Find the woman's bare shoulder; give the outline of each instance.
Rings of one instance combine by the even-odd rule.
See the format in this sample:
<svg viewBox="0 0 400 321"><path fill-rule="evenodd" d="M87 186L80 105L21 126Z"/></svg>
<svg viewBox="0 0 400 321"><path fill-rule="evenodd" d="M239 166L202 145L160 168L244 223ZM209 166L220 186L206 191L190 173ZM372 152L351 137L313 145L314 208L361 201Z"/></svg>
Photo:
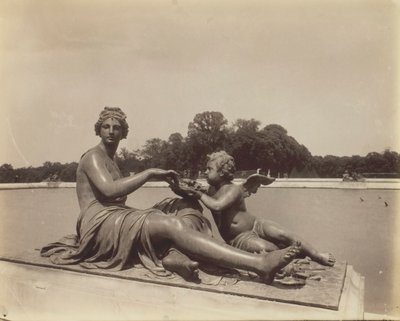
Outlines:
<svg viewBox="0 0 400 321"><path fill-rule="evenodd" d="M89 164L101 159L102 158L102 154L100 149L96 147L93 147L87 151L81 156L80 163L83 165Z"/></svg>

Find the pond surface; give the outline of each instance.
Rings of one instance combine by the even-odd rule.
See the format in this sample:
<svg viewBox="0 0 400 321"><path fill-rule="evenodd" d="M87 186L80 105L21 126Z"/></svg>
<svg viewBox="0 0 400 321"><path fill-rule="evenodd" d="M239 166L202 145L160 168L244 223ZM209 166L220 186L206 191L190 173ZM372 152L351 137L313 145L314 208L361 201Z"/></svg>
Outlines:
<svg viewBox="0 0 400 321"><path fill-rule="evenodd" d="M260 217L266 217L275 221L308 241L320 250L332 252L338 260L346 261L353 266L355 270L365 276L365 312L390 314L395 304L391 299L392 282L395 271L393 258L395 249L394 239L398 238L395 230L396 216L400 217L399 210L400 190L357 190L323 189L265 188L247 200L248 210ZM65 235L75 233L75 225L79 212L74 188L56 188L52 189L6 190L0 191L0 255L12 255L28 249L39 248L46 244L57 240ZM164 198L173 195L168 188L141 188L129 197L127 204L137 208L147 208ZM205 210L205 215L209 217L210 213Z"/></svg>

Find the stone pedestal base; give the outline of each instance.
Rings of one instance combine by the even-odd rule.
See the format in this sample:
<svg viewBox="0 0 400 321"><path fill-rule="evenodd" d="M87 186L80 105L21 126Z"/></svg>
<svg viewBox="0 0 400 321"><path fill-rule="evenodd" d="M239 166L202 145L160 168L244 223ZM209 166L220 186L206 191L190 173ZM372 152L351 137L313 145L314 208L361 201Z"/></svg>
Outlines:
<svg viewBox="0 0 400 321"><path fill-rule="evenodd" d="M168 285L142 280L129 280L107 276L88 274L30 264L18 263L0 259L0 318L12 320L22 319L49 320L74 320L78 319L115 320L205 320L290 319L311 319L330 320L363 319L364 305L364 278L354 271L351 266L347 266L344 282L337 310L307 306L294 303L285 303L251 297L209 291Z"/></svg>

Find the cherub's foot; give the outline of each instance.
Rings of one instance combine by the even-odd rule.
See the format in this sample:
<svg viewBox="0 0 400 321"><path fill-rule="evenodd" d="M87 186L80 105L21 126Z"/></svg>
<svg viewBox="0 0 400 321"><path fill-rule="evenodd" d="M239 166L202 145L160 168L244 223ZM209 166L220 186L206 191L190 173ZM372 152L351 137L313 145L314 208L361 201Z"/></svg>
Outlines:
<svg viewBox="0 0 400 321"><path fill-rule="evenodd" d="M190 259L185 255L179 252L175 251L171 251L162 259L162 263L165 269L171 272L173 272L179 275L186 280L195 281L199 280L199 263Z"/></svg>
<svg viewBox="0 0 400 321"><path fill-rule="evenodd" d="M259 274L265 283L271 284L273 280L276 273L285 266L290 263L293 259L297 257L300 251L301 242L297 242L291 246L284 249L278 250L265 254L262 259L263 261L263 266L262 270Z"/></svg>
<svg viewBox="0 0 400 321"><path fill-rule="evenodd" d="M318 253L318 255L313 258L313 260L322 265L329 266L334 266L336 260L332 254L330 253Z"/></svg>

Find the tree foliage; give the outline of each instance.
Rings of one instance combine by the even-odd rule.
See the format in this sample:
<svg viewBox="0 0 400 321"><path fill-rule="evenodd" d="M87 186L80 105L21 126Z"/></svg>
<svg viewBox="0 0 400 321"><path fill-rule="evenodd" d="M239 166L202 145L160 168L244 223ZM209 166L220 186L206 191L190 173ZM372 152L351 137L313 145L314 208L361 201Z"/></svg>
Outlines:
<svg viewBox="0 0 400 321"><path fill-rule="evenodd" d="M148 140L147 140L143 148L140 153L142 159L146 166L147 167L152 167L165 168L165 160L164 156L166 152L167 144L165 141L159 138L153 138Z"/></svg>
<svg viewBox="0 0 400 321"><path fill-rule="evenodd" d="M140 151L130 151L126 148L124 147L120 149L120 150L116 157L116 160L119 167L123 176L129 176L131 172L132 173L138 172L143 170L144 168L144 164L140 161L139 157Z"/></svg>
<svg viewBox="0 0 400 321"><path fill-rule="evenodd" d="M228 134L227 121L221 112L207 111L202 113L196 114L192 122L189 123L188 130L188 135L186 141L187 146L186 150L188 163L191 176L195 176L197 172L203 168L205 163L207 154L211 153L211 152L224 149L228 144Z"/></svg>
<svg viewBox="0 0 400 321"><path fill-rule="evenodd" d="M142 149L131 151L123 147L115 157L124 176L152 167L176 170L186 177L196 177L200 171L204 170L206 164L207 154L220 150L225 150L235 158L237 170L254 170L260 168L274 176L286 174L300 177L309 177L310 173L315 176L324 178L333 177L342 177L344 171L362 173L370 177L400 177L400 155L396 152L388 149L381 153L377 152L370 152L365 157L357 155L339 157L334 155L318 156L312 156L308 149L289 134L285 128L278 124L269 124L260 129L261 121L253 119L238 119L230 126L222 113L214 111L208 111L194 115L194 119L188 124L188 130L186 138L179 133L172 133L166 141L159 138L154 138L147 140ZM35 168L31 167L14 169L12 165L6 163L0 166L0 182L4 183L15 182L36 182L57 180L71 182L76 180L76 171L78 164L74 162L65 164L47 161L41 166Z"/></svg>
<svg viewBox="0 0 400 321"><path fill-rule="evenodd" d="M244 170L250 170L258 167L257 155L258 147L258 142L261 138L258 132L261 122L253 119L248 120L242 119L238 119L233 123L231 137L231 151L232 155L235 159L236 164L237 168Z"/></svg>
<svg viewBox="0 0 400 321"><path fill-rule="evenodd" d="M76 170L78 165L76 162L64 164L57 162L54 163L47 161L42 166L34 168L35 167L28 167L13 169L11 165L7 164L3 164L0 168L0 182L3 183L34 182L53 181L76 182Z"/></svg>

